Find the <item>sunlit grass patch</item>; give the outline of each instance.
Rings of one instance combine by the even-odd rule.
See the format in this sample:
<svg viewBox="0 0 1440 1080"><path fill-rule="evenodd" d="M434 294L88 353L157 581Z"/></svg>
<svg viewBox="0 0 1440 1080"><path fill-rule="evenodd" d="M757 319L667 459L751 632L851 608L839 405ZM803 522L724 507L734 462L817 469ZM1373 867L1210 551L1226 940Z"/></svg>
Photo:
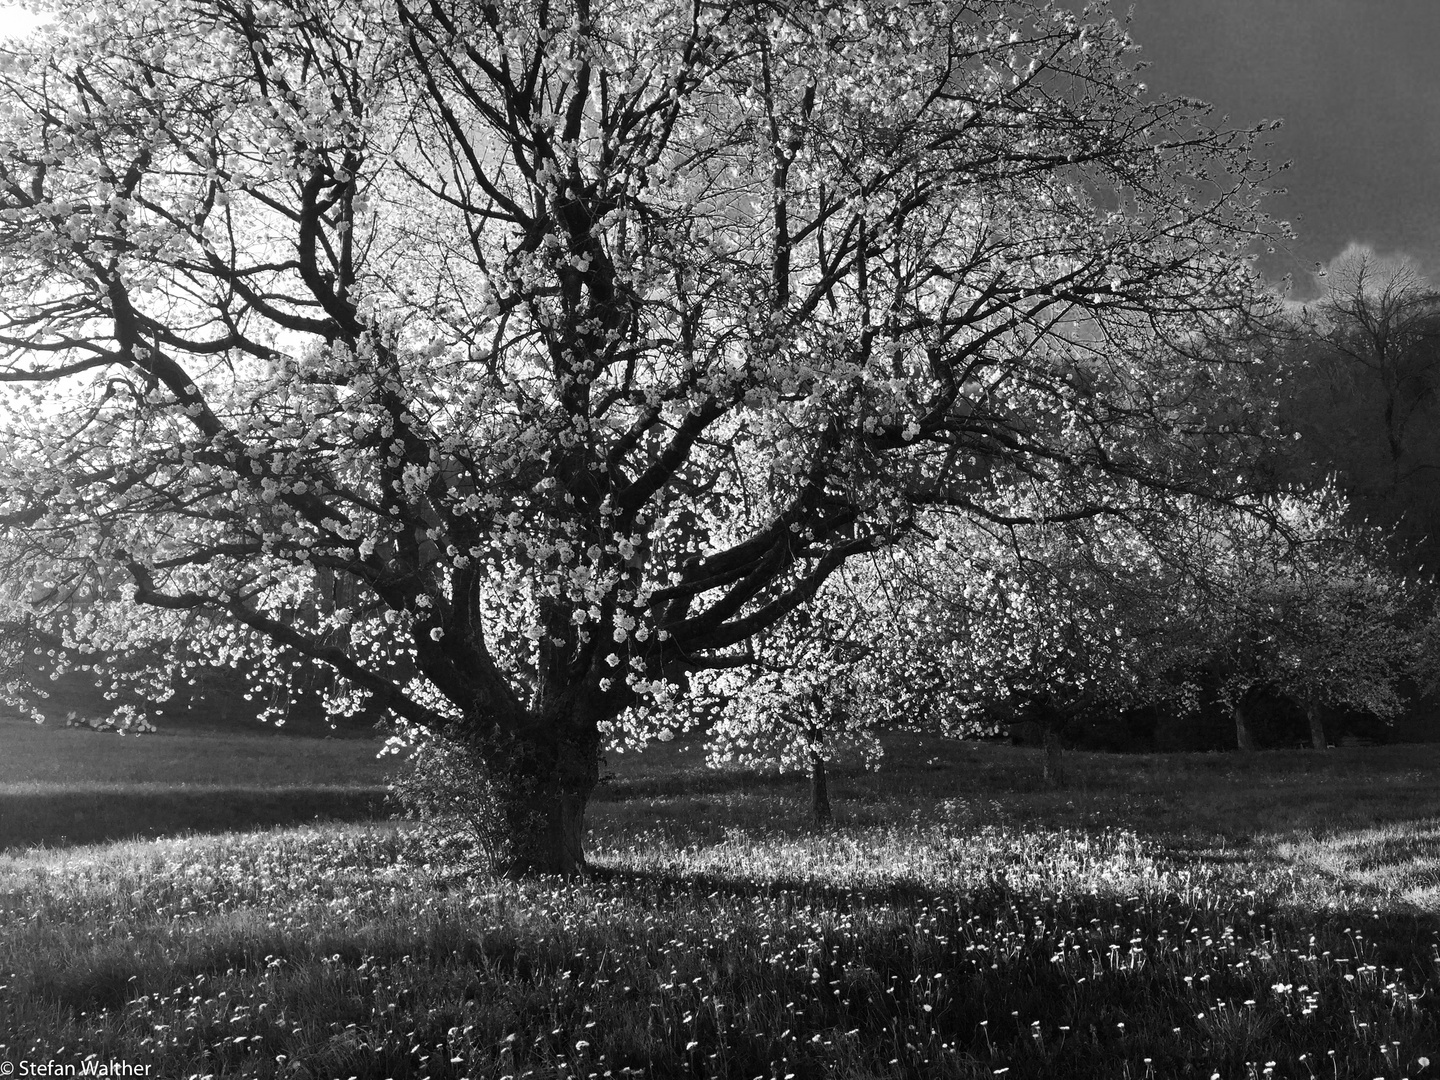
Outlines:
<svg viewBox="0 0 1440 1080"><path fill-rule="evenodd" d="M1440 916L1440 818L1388 824L1362 829L1335 829L1315 835L1284 838L1267 847L1275 859L1299 872L1297 880L1308 884L1307 897L1312 904L1326 905L1370 903L1386 909L1409 910Z"/></svg>

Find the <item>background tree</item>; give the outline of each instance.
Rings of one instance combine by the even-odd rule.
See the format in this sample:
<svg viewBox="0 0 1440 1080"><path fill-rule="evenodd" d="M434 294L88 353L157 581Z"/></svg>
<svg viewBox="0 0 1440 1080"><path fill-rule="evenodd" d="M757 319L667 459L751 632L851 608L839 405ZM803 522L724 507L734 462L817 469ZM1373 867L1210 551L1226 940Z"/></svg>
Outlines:
<svg viewBox="0 0 1440 1080"><path fill-rule="evenodd" d="M1148 723L1199 724L1219 706L1231 718L1241 750L1255 748L1248 714L1262 694L1291 701L1307 718L1313 746L1326 748L1325 715L1345 708L1387 721L1403 710L1406 688L1425 684L1430 666L1421 643L1433 605L1432 590L1395 572L1380 551L1384 536L1348 524L1344 499L1332 490L1278 497L1265 506L1237 510L1182 498L1134 505L1124 518L995 528L973 520L924 516L912 540L848 567L825 587L805 621L808 637L770 650L769 672L791 671L788 687L826 686L839 707L826 735L832 744L874 739L875 728L898 723L962 737L995 732L1018 722L1034 729L1046 747L1046 777L1059 781L1061 738L1125 745ZM770 745L761 737L776 675L767 674L762 694L749 693L742 677L726 688L730 708L749 720L720 727L727 750L738 741L751 759L792 755L781 726L769 727Z"/></svg>
<svg viewBox="0 0 1440 1080"><path fill-rule="evenodd" d="M327 665L380 708L473 745L501 791L515 870L571 871L583 863L583 812L596 780L602 733L694 669L732 661L734 647L804 605L845 560L892 542L929 503L997 522L1109 515L1150 489L1236 498L1235 433L1267 430L1248 398L1254 364L1206 347L1266 303L1239 254L1264 225L1258 131L1213 131L1192 102L1148 96L1121 25L1026 3L733 3L319 0L62 3L50 30L0 56L0 378L16 389L0 450L0 513L13 569L97 604L195 614L185 631ZM102 649L109 637L60 601L35 610L78 647ZM326 580L347 581L343 603L314 603Z"/></svg>
<svg viewBox="0 0 1440 1080"><path fill-rule="evenodd" d="M812 746L857 749L878 765L880 730L900 726L961 738L1034 728L1045 748L1046 780L1061 782L1061 739L1120 739L1119 730L1141 709L1192 717L1202 695L1196 668L1209 660L1214 638L1197 638L1202 609L1225 584L1212 576L1208 556L1200 558L1190 535L1195 517L1214 518L1191 499L1134 500L1124 518L1101 517L1057 524L998 524L933 512L922 515L911 537L867 558L854 560L827 582L807 611L775 628L736 657L737 667L697 682L690 699L719 702L709 731L713 757L802 767Z"/></svg>
<svg viewBox="0 0 1440 1080"><path fill-rule="evenodd" d="M1295 339L1280 357L1277 397L1282 419L1302 437L1289 448L1284 474L1289 481L1315 486L1334 474L1345 492L1355 521L1368 520L1392 532L1402 561L1412 569L1422 564L1434 567L1440 549L1440 395L1440 293L1404 259L1386 259L1357 246L1333 261L1321 280L1327 290L1321 300L1307 306L1297 323Z"/></svg>
<svg viewBox="0 0 1440 1080"><path fill-rule="evenodd" d="M882 694L896 699L921 698L943 732L968 735L1032 726L1046 750L1046 777L1059 782L1061 740L1097 739L1125 744L1121 730L1143 709L1189 717L1199 702L1190 664L1193 641L1181 615L1210 582L1184 537L1197 504L1187 499L1136 502L1124 517L998 528L967 520L925 521L935 537L933 545L912 545L899 556L887 578L886 597L912 609L899 620L904 628L883 667L888 685Z"/></svg>
<svg viewBox="0 0 1440 1080"><path fill-rule="evenodd" d="M1352 708L1382 719L1393 719L1403 709L1402 686L1428 666L1418 646L1430 602L1429 592L1392 571L1371 549L1376 538L1345 523L1345 503L1332 492L1308 498L1287 497L1276 508L1286 531L1257 530L1254 522L1238 518L1206 539L1221 602L1195 608L1190 619L1194 641L1202 641L1221 674L1220 695L1233 711L1240 749L1254 748L1244 711L1257 690L1274 690L1291 700L1304 712L1314 749L1327 749L1324 713L1337 708Z"/></svg>
<svg viewBox="0 0 1440 1080"><path fill-rule="evenodd" d="M977 592L995 613L975 612L966 665L977 701L1019 705L1050 730L1086 717L1103 728L1140 709L1195 719L1212 696L1231 711L1240 749L1254 748L1246 711L1260 691L1287 697L1305 714L1315 748L1326 749L1325 713L1347 707L1380 719L1392 719L1403 709L1402 685L1417 674L1416 634L1427 618L1428 591L1393 571L1376 550L1381 535L1346 523L1345 500L1332 490L1276 497L1268 506L1241 511L1187 500L1170 514L1165 526L1103 523L1080 543L1034 544L1032 560L1003 570L997 586Z"/></svg>

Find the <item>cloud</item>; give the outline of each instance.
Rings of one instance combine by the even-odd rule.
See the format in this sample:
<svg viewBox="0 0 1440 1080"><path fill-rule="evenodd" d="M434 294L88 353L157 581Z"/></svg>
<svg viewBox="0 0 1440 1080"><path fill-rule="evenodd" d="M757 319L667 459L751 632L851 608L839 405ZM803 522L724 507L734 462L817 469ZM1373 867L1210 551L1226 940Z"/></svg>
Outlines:
<svg viewBox="0 0 1440 1080"><path fill-rule="evenodd" d="M1377 295L1400 288L1430 289L1430 279L1421 260L1406 251L1382 252L1369 243L1352 240L1333 258L1319 267L1313 275L1322 292L1338 289L1348 292L1358 290L1368 295Z"/></svg>

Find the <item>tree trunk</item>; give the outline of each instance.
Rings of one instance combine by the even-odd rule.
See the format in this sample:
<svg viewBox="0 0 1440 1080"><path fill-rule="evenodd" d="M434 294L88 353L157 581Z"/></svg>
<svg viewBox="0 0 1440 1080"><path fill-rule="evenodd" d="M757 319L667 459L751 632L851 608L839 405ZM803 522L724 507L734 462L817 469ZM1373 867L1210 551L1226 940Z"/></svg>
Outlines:
<svg viewBox="0 0 1440 1080"><path fill-rule="evenodd" d="M494 853L497 871L514 878L538 875L574 876L585 871L584 820L586 807L599 779L599 731L593 715L581 707L542 719L521 738L513 737L484 754L497 802L498 835Z"/></svg>
<svg viewBox="0 0 1440 1080"><path fill-rule="evenodd" d="M1243 704L1237 701L1232 707L1232 712L1235 724L1237 747L1239 751L1248 753L1256 750L1256 744L1250 728Z"/></svg>
<svg viewBox="0 0 1440 1080"><path fill-rule="evenodd" d="M828 789L828 781L824 757L818 751L811 754L811 787L813 819L818 828L829 828L833 823L833 816Z"/></svg>
<svg viewBox="0 0 1440 1080"><path fill-rule="evenodd" d="M588 802L588 793L562 790L558 784L543 785L528 798L517 798L507 808L508 844L499 869L508 876L517 878L538 875L576 876L584 871L586 863L583 845L585 808Z"/></svg>
<svg viewBox="0 0 1440 1080"><path fill-rule="evenodd" d="M1317 750L1323 751L1329 749L1320 706L1314 702L1307 702L1306 713L1309 725L1312 747Z"/></svg>
<svg viewBox="0 0 1440 1080"><path fill-rule="evenodd" d="M1059 732L1048 726L1043 730L1042 738L1043 756L1043 780L1048 787L1055 788L1062 787L1065 782L1061 740Z"/></svg>

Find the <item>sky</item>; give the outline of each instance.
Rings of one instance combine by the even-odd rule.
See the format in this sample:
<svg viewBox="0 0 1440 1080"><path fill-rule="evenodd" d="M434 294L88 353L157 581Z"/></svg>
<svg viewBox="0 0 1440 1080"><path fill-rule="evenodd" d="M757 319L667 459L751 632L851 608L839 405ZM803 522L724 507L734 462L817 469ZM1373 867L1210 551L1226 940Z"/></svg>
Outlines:
<svg viewBox="0 0 1440 1080"><path fill-rule="evenodd" d="M6 36L10 34L27 30L36 22L35 18L19 6L6 3L0 3L0 36Z"/></svg>
<svg viewBox="0 0 1440 1080"><path fill-rule="evenodd" d="M1437 283L1440 278L1440 0L1135 0L1130 33L1151 65L1144 77L1153 90L1196 96L1211 103L1237 125L1279 118L1285 124L1271 136L1273 160L1294 162L1279 181L1288 191L1270 201L1271 216L1291 221L1298 238L1261 264L1269 276L1293 275L1296 296L1313 295L1317 288L1309 273L1353 244L1368 246L1383 255L1408 255Z"/></svg>
<svg viewBox="0 0 1440 1080"><path fill-rule="evenodd" d="M1150 66L1144 78L1153 90L1202 98L1216 106L1215 119L1226 115L1237 125L1279 118L1285 125L1271 136L1273 160L1294 162L1280 181L1288 191L1270 201L1272 216L1291 221L1298 238L1261 262L1269 277L1293 276L1296 296L1314 295L1316 286L1309 273L1353 244L1370 246L1382 255L1407 255L1440 283L1440 61L1440 0L1112 0L1121 16L1133 1L1132 35ZM23 23L23 16L0 0L0 34Z"/></svg>

